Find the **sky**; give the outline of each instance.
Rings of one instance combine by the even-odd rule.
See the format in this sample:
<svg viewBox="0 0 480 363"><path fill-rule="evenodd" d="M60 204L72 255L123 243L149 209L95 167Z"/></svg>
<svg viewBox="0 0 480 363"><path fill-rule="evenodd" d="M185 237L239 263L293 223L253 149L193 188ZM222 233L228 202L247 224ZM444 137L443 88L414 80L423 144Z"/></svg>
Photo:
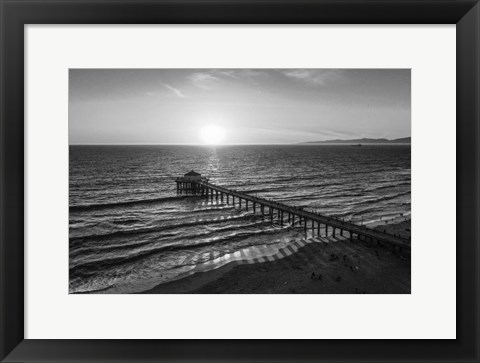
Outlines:
<svg viewBox="0 0 480 363"><path fill-rule="evenodd" d="M410 69L69 69L69 144L199 144L206 143L235 144L285 144L335 139L378 138L390 139L411 136L411 86Z"/></svg>

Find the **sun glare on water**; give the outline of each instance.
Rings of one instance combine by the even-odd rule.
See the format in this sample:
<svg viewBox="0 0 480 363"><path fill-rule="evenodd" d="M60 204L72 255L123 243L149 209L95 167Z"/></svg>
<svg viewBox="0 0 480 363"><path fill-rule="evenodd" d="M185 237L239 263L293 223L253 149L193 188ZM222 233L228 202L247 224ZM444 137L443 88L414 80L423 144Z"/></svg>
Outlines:
<svg viewBox="0 0 480 363"><path fill-rule="evenodd" d="M223 127L215 125L210 125L203 127L200 131L200 137L203 143L204 143L208 145L217 145L222 144L225 138L226 131Z"/></svg>

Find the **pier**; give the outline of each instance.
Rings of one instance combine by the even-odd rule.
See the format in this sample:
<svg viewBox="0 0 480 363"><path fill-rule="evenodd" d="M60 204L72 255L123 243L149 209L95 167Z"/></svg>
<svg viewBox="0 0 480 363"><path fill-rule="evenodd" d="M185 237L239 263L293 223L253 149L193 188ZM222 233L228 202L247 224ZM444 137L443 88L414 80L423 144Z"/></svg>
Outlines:
<svg viewBox="0 0 480 363"><path fill-rule="evenodd" d="M210 183L208 178L204 178L198 173L191 171L184 176L176 179L177 189L177 194L184 195L200 196L209 200L233 205L260 215L263 220L275 221L281 225L289 225L293 227L303 227L306 234L310 230L313 236L326 236L330 235L334 237L337 235L349 237L351 241L358 239L373 243L390 245L401 250L405 249L410 250L409 241L399 236L381 232L361 225L305 210L299 207L289 206L285 204L230 189Z"/></svg>

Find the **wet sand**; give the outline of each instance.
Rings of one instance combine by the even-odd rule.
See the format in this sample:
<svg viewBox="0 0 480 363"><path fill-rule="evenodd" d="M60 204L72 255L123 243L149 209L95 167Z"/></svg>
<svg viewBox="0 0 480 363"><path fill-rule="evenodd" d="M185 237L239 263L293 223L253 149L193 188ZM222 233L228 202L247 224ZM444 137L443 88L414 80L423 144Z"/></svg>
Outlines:
<svg viewBox="0 0 480 363"><path fill-rule="evenodd" d="M387 293L400 294L409 294L411 290L411 275L410 256L408 252L400 252L389 247L357 240L352 242L347 239L326 243L310 243L299 249L296 253L275 261L251 264L231 263L214 270L199 273L174 281L159 285L144 293L156 293L175 294L188 293L211 294L227 293L231 294L260 293L341 294L383 294ZM379 227L390 232L409 229L409 220L398 224Z"/></svg>

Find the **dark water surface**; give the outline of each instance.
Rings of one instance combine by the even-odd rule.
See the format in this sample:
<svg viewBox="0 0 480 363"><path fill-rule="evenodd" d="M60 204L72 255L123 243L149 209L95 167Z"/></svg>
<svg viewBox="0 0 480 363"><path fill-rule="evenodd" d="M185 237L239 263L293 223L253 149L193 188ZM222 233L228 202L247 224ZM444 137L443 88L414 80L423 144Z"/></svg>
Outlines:
<svg viewBox="0 0 480 363"><path fill-rule="evenodd" d="M346 145L295 145L210 147L194 146L70 146L70 174L69 187L70 219L69 224L70 292L103 291L117 293L142 291L169 280L198 263L250 246L281 243L299 236L299 231L265 222L250 212L192 197L177 197L174 179L193 169L210 178L213 183L300 207L372 226L380 221L410 215L411 166L409 145L375 145L358 147Z"/></svg>

